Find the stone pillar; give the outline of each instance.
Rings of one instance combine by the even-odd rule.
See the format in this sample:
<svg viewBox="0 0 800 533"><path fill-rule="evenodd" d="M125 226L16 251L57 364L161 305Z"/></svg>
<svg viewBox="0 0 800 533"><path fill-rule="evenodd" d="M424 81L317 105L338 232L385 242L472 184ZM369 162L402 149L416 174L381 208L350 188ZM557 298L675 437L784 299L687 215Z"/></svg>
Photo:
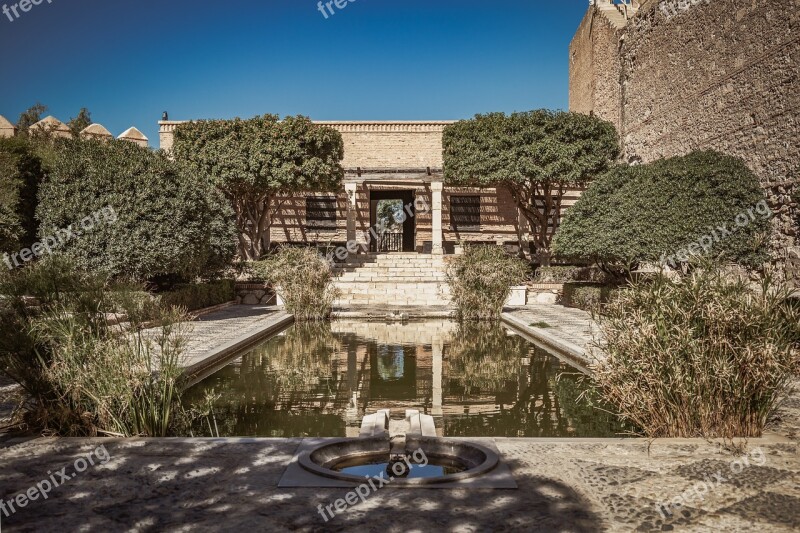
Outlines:
<svg viewBox="0 0 800 533"><path fill-rule="evenodd" d="M431 182L432 200L432 252L435 256L443 254L443 237L442 214L442 202L443 182Z"/></svg>
<svg viewBox="0 0 800 533"><path fill-rule="evenodd" d="M356 242L357 195L357 190L358 184L354 182L352 183L345 183L345 189L347 196L347 242Z"/></svg>

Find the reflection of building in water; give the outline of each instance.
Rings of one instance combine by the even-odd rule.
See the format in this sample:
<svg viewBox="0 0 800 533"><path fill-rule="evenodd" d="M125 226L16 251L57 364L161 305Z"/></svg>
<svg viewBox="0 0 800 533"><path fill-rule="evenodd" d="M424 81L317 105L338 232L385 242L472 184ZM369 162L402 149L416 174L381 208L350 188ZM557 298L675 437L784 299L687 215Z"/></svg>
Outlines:
<svg viewBox="0 0 800 533"><path fill-rule="evenodd" d="M403 415L406 409L415 409L434 416L438 433L450 436L529 436L610 435L608 422L576 399L583 388L573 377L557 381L558 373L571 370L552 357L500 326L462 325L445 320L420 322L392 323L339 321L313 326L298 324L213 375L192 391L199 399L204 391L212 389L223 396L214 406L228 436L357 436L364 415L387 407L395 417Z"/></svg>
<svg viewBox="0 0 800 533"><path fill-rule="evenodd" d="M340 375L346 373L348 386L347 396L350 401L347 411L347 436L357 436L361 420L365 414L380 408L389 408L399 415L406 409L418 409L429 414L442 415L442 375L444 347L455 330L455 324L450 321L436 321L396 323L335 321L331 326L334 334L347 349L333 355L334 374Z"/></svg>

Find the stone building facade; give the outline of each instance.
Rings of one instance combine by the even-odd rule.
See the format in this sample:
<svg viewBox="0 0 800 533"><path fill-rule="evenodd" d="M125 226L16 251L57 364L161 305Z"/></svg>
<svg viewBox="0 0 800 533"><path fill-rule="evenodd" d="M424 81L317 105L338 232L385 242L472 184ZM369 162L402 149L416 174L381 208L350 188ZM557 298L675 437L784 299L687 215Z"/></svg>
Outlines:
<svg viewBox="0 0 800 533"><path fill-rule="evenodd" d="M398 241L396 249L371 251L399 251L425 253L452 253L459 242L500 244L517 251L520 244L529 251L529 230L527 222L521 218L509 193L503 188L476 189L445 186L443 182L442 135L449 121L336 122L325 121L316 123L337 129L343 137L345 152L343 163L345 170L344 188L337 194L299 194L277 199L271 234L273 243L340 245L353 241L366 245L366 237L376 222L376 203L381 200L402 200L404 205L413 205L413 216L409 216L404 226L402 244ZM172 147L174 130L182 121L160 121L160 146L167 151ZM468 223L454 212L464 213L464 209L480 213ZM315 219L309 210L329 213L326 220ZM564 207L572 206L577 198L577 192L565 199Z"/></svg>
<svg viewBox="0 0 800 533"><path fill-rule="evenodd" d="M570 46L570 110L595 114L614 123L620 132L625 160L648 162L658 158L685 154L696 149L713 149L742 158L759 177L775 214L773 246L774 257L787 267L788 274L800 282L800 247L797 224L798 206L791 193L800 193L800 10L800 0L651 0L631 5L636 12L621 22L609 13L608 0L593 1Z"/></svg>

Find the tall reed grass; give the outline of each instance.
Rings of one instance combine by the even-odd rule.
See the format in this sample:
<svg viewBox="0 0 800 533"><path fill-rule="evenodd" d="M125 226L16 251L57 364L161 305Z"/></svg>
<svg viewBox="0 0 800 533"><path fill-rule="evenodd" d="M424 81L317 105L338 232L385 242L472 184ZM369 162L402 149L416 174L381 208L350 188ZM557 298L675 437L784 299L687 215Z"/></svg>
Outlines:
<svg viewBox="0 0 800 533"><path fill-rule="evenodd" d="M529 265L520 259L507 254L502 247L487 245L467 245L463 255L455 257L447 271L447 280L451 290L452 299L462 320L499 320L503 307L509 297L512 286L522 284L529 272Z"/></svg>
<svg viewBox="0 0 800 533"><path fill-rule="evenodd" d="M0 343L0 369L25 388L28 398L24 408L26 424L32 429L63 436L117 435L122 436L168 436L176 420L176 412L181 410L179 399L182 389L181 361L185 339L180 324L184 317L180 311L160 308L147 293L136 287L112 284L100 276L77 271L63 259L51 258L20 270L0 281L0 323L3 333ZM128 323L113 327L107 319L113 315L126 315ZM146 323L153 329L143 329Z"/></svg>
<svg viewBox="0 0 800 533"><path fill-rule="evenodd" d="M769 416L787 390L788 383L797 370L800 353L800 309L789 303L790 290L767 274L757 286L722 269L706 265L674 282L662 276L634 283L606 306L600 320L603 336L596 347L608 357L597 369L595 377L601 392L628 419L652 437L757 437L761 435Z"/></svg>
<svg viewBox="0 0 800 533"><path fill-rule="evenodd" d="M275 285L285 304L286 310L294 315L296 321L319 321L329 318L337 292L333 285L333 273L330 265L315 248L301 247L286 247L264 260L252 263L251 268L256 276Z"/></svg>

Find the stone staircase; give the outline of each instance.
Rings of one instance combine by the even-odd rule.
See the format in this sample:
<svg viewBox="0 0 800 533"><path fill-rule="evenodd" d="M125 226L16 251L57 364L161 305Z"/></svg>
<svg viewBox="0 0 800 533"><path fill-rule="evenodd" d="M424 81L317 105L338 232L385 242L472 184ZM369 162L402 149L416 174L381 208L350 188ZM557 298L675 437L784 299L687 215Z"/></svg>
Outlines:
<svg viewBox="0 0 800 533"><path fill-rule="evenodd" d="M640 6L640 2L633 1L624 5L618 0L596 0L595 5L598 11L617 29L622 29L626 27L629 18L633 17Z"/></svg>
<svg viewBox="0 0 800 533"><path fill-rule="evenodd" d="M340 292L340 296L334 303L334 307L347 309L360 306L383 307L389 312L399 307L418 306L441 306L450 304L450 292L446 280L446 266L443 256L409 253L391 253L387 254L368 254L353 257L349 263L335 268L336 279L334 285Z"/></svg>

